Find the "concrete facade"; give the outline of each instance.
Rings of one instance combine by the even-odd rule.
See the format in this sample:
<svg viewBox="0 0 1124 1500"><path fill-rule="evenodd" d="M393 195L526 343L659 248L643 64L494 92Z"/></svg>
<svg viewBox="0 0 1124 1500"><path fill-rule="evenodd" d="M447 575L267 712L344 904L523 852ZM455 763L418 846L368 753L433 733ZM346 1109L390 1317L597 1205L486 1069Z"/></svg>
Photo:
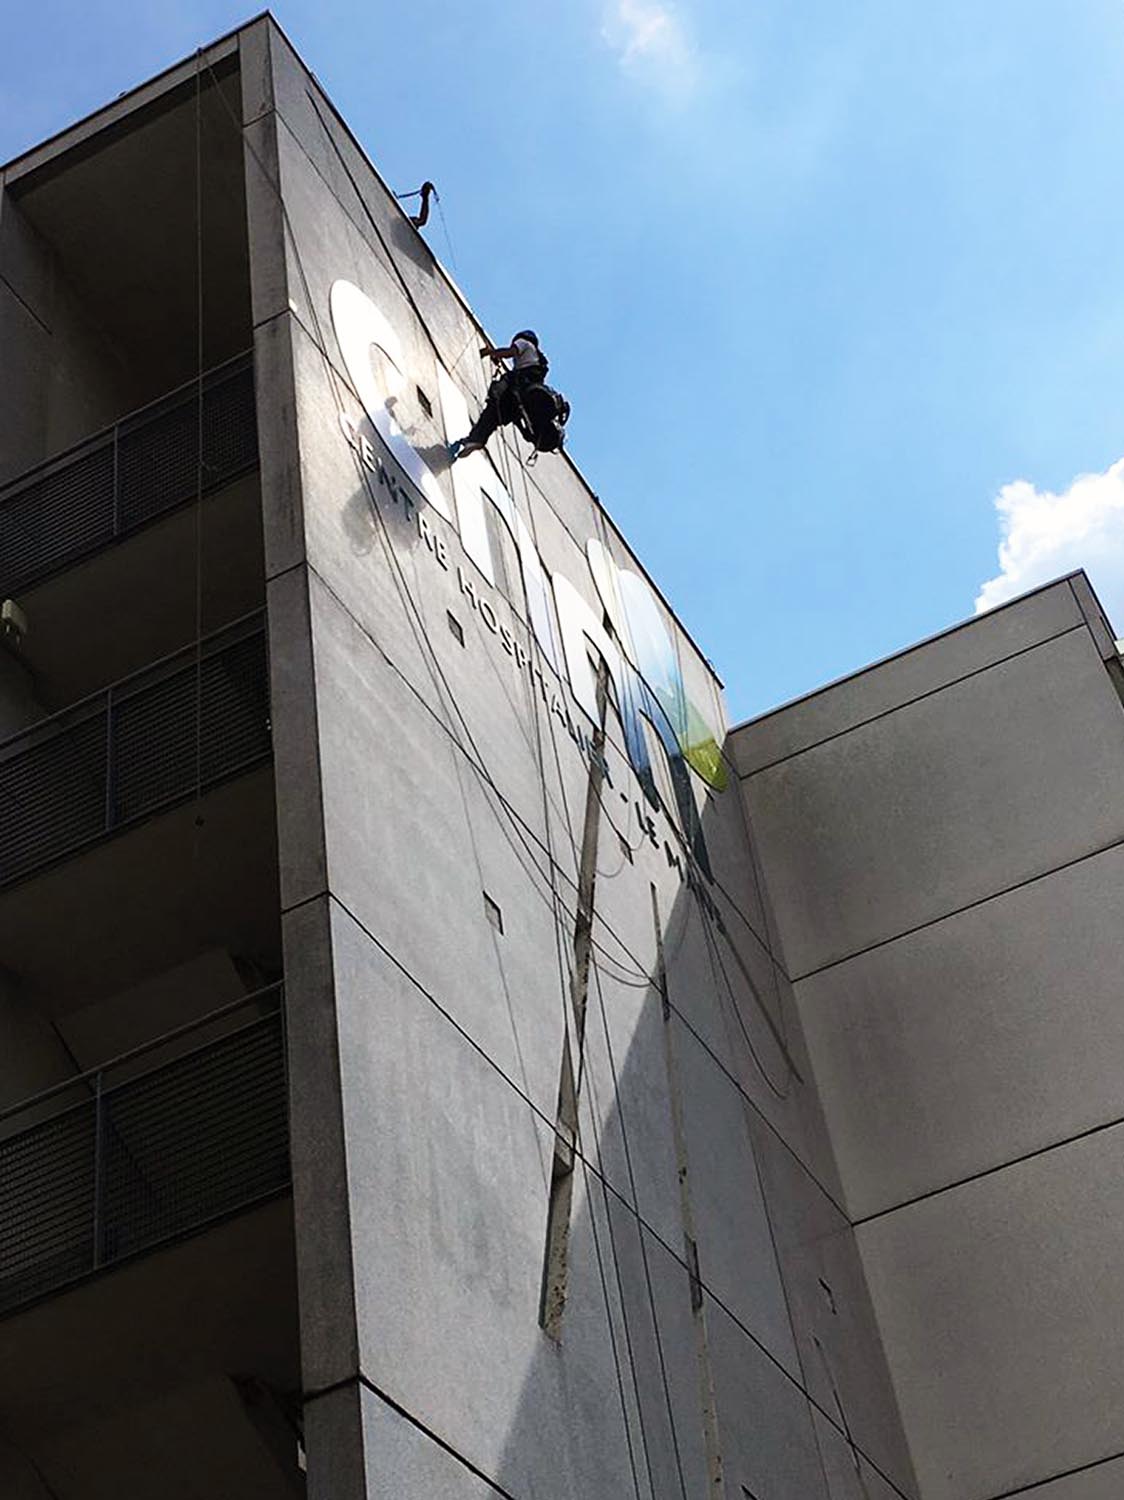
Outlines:
<svg viewBox="0 0 1124 1500"><path fill-rule="evenodd" d="M753 837L770 879L780 937L861 1258L923 1495L938 1500L1115 1493L1120 1484L1118 1394L1124 1384L1116 1285L1124 1262L1114 1174L1121 1169L1119 966L1122 814L1117 794L1124 730L1113 635L1082 575L1074 575L737 731L732 738Z"/></svg>
<svg viewBox="0 0 1124 1500"><path fill-rule="evenodd" d="M289 1005L302 1006L293 973L314 968L316 1045L293 1049L294 1110L320 1099L317 1137L304 1142L294 1113L295 1191L307 1420L333 1433L330 1459L309 1439L310 1494L763 1495L913 1494L912 1475L854 1242L837 1202L833 1162L735 793L695 787L715 885L691 874L678 819L645 803L611 714L597 863L596 915L562 1335L551 1340L538 1324L559 1085L567 1012L589 757L574 740L592 727L535 640L510 530L492 530L490 577L442 451L483 398L479 327L281 35L266 27L243 38L244 73L256 79L248 189L258 365L292 395L292 414L260 404L278 751L287 767L277 783ZM462 479L527 528L547 577L568 580L599 625L604 612L586 556L591 539L641 579L643 572L570 463L550 456L528 470L526 449L510 438ZM438 503L426 505L365 420L330 311L337 281L355 285L391 324L402 363L395 417L433 473ZM701 656L654 593L688 695L721 731L720 691ZM667 969L666 1014L656 984L655 890ZM376 467L341 432L341 417L370 436Z"/></svg>
<svg viewBox="0 0 1124 1500"><path fill-rule="evenodd" d="M257 469L185 508L19 595L38 631L0 661L0 764L26 753L40 717L218 628L263 604L269 651L269 765L203 796L196 748L194 800L0 896L0 1023L11 1039L0 1102L39 1122L76 1069L156 1046L191 1023L227 1042L212 1016L283 973L291 1194L168 1249L206 1289L225 1265L238 1349L201 1324L186 1379L145 1397L179 1442L207 1423L240 1493L348 1500L404 1495L542 1500L995 1500L1032 1484L1061 1500L1090 1500L1124 1443L1112 1399L1121 1300L1113 1295L1116 1075L1114 891L1124 828L1111 792L1124 748L1112 634L1079 575L729 734L718 681L568 456L531 454L510 429L451 470L446 451L484 401L483 330L280 29L266 16L5 170L0 224L0 309L21 332L0 357L24 404L0 460L20 494L30 465L71 462L63 448L253 343ZM156 293L74 257L79 233L113 246L91 205L138 160L173 163L203 140L203 254L161 262L171 333L149 349L137 306ZM0 1471L16 1494L96 1495L90 1457L128 1426L126 1395L94 1426L31 1420L0 1383ZM157 913L146 941L78 939L79 974L49 949L48 901L95 885L143 892ZM111 1319L160 1257L150 1257L0 1321L0 1354L79 1300ZM137 600L134 659L99 643L96 620L123 584ZM178 1481L138 1446L115 1481L169 1500ZM88 622L81 669L55 641L64 612Z"/></svg>

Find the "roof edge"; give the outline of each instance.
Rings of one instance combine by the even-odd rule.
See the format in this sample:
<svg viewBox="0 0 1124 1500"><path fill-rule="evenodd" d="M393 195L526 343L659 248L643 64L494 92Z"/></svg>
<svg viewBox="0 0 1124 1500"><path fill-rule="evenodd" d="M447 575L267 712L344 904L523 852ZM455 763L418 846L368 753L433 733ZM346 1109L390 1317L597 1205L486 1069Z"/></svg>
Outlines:
<svg viewBox="0 0 1124 1500"><path fill-rule="evenodd" d="M731 726L727 734L732 736L813 699L933 644L986 618L1075 579L1083 580L1107 625L1107 617L1084 568L1077 568L1011 598L992 608L961 620L948 627L850 672L844 674L761 713Z"/></svg>
<svg viewBox="0 0 1124 1500"><path fill-rule="evenodd" d="M122 123L131 114L153 103L192 76L202 55L212 64L234 53L239 36L264 22L278 33L317 89L318 93L371 172L392 198L394 194L367 150L283 26L268 7L149 78L0 165L0 186L14 186L17 182L91 139L102 130ZM725 685L713 661L629 541L625 533L571 454L563 450L559 457L568 465L598 512L642 572L643 576L722 693ZM423 236L423 241L449 291L481 333L488 338L487 330L453 276ZM407 223L410 216L402 209Z"/></svg>
<svg viewBox="0 0 1124 1500"><path fill-rule="evenodd" d="M0 176L7 182L15 181L87 139L91 135L120 121L179 85L193 70L197 58L203 54L212 62L229 55L238 36L265 19L281 30L270 10L264 10L119 95L109 103L102 105L28 148L0 166Z"/></svg>

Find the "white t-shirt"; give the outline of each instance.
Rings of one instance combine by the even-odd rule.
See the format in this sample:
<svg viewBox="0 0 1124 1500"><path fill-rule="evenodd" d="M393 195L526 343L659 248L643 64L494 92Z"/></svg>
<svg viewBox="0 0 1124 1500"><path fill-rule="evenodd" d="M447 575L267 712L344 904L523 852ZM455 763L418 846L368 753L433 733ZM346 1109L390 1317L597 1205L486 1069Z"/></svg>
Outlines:
<svg viewBox="0 0 1124 1500"><path fill-rule="evenodd" d="M511 346L514 350L514 369L518 371L537 366L541 361L541 355L535 344L526 339L515 339Z"/></svg>

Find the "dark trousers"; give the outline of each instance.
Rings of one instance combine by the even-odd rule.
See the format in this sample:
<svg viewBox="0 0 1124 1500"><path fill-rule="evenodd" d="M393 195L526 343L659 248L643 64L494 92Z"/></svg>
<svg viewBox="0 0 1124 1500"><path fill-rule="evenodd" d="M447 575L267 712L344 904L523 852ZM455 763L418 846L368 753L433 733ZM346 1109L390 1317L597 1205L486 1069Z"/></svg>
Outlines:
<svg viewBox="0 0 1124 1500"><path fill-rule="evenodd" d="M536 369L516 372L505 372L492 382L484 407L469 433L466 442L485 444L499 426L516 421L520 408L520 394L526 387L540 382L541 378Z"/></svg>

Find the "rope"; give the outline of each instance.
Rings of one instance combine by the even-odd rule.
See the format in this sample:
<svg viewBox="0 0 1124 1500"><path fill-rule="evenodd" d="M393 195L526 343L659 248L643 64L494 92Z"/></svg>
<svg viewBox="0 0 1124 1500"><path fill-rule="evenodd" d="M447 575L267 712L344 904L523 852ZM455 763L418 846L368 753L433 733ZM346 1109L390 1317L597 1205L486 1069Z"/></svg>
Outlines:
<svg viewBox="0 0 1124 1500"><path fill-rule="evenodd" d="M439 219L440 219L445 240L449 251L451 264L458 277L460 273L454 246L441 199L434 189L434 197L437 203Z"/></svg>
<svg viewBox="0 0 1124 1500"><path fill-rule="evenodd" d="M342 408L338 392L339 378L329 355L320 329L319 320L315 310L315 304L309 293L308 282L294 231L281 193L261 158L249 141L245 140L241 125L233 115L228 102L219 88L218 92L240 138L245 141L246 147L262 173L264 179L274 192L279 200L286 229L293 242L297 265L315 329L314 344L321 356L329 373L329 377L337 403ZM473 754L471 756L451 726L437 719L440 726L470 763L485 784L495 795L513 829L520 838L520 842L529 851L537 869L537 858L527 842L523 831L532 838L536 837L531 829L523 823L518 811L510 804L499 789L486 764L480 757L474 742L472 746ZM777 1370L785 1380L801 1391L812 1407L822 1415L829 1424L844 1436L846 1436L836 1418L798 1382L784 1364L780 1362L764 1343L760 1340L714 1292L708 1288L709 1293L715 1301ZM426 650L423 650L423 657L432 677L435 671L445 684L446 694L450 699L458 715L464 723L463 717L440 668L440 664L434 655L432 665L426 652L433 653L434 649L424 628L424 621L420 619L420 611L410 595L396 557L394 557L396 585L400 585L399 591L411 620L412 629L414 617L419 620L422 638ZM609 1194L618 1199L625 1208L630 1208L639 1226L646 1227L656 1241L666 1251L669 1256L686 1269L690 1269L680 1255L664 1241L655 1228L648 1226L639 1213L638 1204L629 1205L627 1201L610 1183L602 1171L588 1161L588 1159L579 1153L585 1167L595 1172L599 1178L607 1203ZM347 171L363 206L375 229L387 255L395 269L402 284L408 300L413 308L430 343L437 350L436 342L425 320L421 315L404 279L395 259L386 246L385 241L358 191L351 173ZM553 1129L553 1122L546 1117L531 1098L521 1093L517 1081L512 1078L486 1053L480 1054L489 1064L527 1104L530 1109L546 1124L548 1128ZM444 1008L436 997L431 995L420 986L414 976L403 970L404 976L430 1000L446 1018L464 1037L467 1042L479 1050L479 1045L459 1024L453 1015ZM755 1103L746 1096L747 1101L760 1116L764 1124L768 1126L781 1144L791 1151L787 1144ZM365 469L358 465L359 470L369 497L372 501L372 507L381 524L385 526L370 489L369 478ZM639 960L631 952L623 941L613 932L614 940L620 945L622 950L637 964L637 975L645 975L645 971ZM876 1472L889 1483L896 1494L904 1494L898 1487L868 1456L864 1454ZM550 862L551 870L565 876L565 871L551 857ZM368 636L375 648L385 655L377 641ZM600 921L602 926L612 934L612 930L601 916ZM326 132L338 156L339 151L330 133ZM314 106L323 126L323 119L318 108L312 100ZM600 974L599 967L594 963L594 975ZM431 707L422 700L423 705L432 713ZM396 962L388 950L384 950L392 961ZM612 1220L610 1216L609 1221L610 1234L612 1231ZM389 658L385 658L390 666L394 666ZM653 1485L653 1494L658 1492ZM384 541L388 543L389 539L384 536ZM594 947L600 948L595 942ZM728 899L732 900L725 891ZM551 726L553 740L553 726ZM622 1295L622 1309L624 1304ZM603 948L598 950L604 952ZM684 1018L679 1016L688 1024Z"/></svg>
<svg viewBox="0 0 1124 1500"><path fill-rule="evenodd" d="M795 1067L785 1049L784 1054L788 1068L783 1086L776 1085L758 1052L742 1017L738 1003L707 915L704 909L703 914L703 930L712 977L715 982L715 989L719 992L718 977L720 973L730 1000L730 1004L750 1056L758 1072L768 1088L778 1099L784 1101L789 1097Z"/></svg>
<svg viewBox="0 0 1124 1500"><path fill-rule="evenodd" d="M628 1149L622 1100L608 1033L600 980L600 972L592 951L597 945L592 939L592 923L596 921L596 897L594 888L589 916L591 925L590 936L591 940L590 963L597 987L613 1078L613 1092L629 1167L633 1198L632 1208L637 1219L648 1301L664 1383L664 1387L672 1428L672 1437L681 1486L686 1500L686 1492L678 1448L677 1436L663 1360L662 1343L644 1242L636 1185ZM594 1128L593 1145L596 1153L598 1174L601 1180L610 1247L617 1284L640 1430L640 1437L649 1481L653 1495L657 1493L639 1386L620 1263L607 1192L607 1177L604 1166L600 1133ZM553 752L563 806L564 822L576 868L580 873L581 862L565 787L565 781L555 728L548 715L547 728ZM585 1072L586 1050L585 1045L586 1029L583 1025L579 1046L578 1066L575 1081L575 1093L577 1104L576 1138L575 1143L579 1157L585 1163L587 1159L583 1148L584 1134L581 1122L581 1104L583 1084L587 1082ZM592 1104L594 1124L602 1117L594 1078L591 1071L588 1077L588 1095ZM506 443L501 443L501 448L510 469L510 459ZM602 723L607 710L607 699L603 706ZM626 1433L630 1431L626 1414ZM588 1175L588 1167L583 1167L583 1172ZM649 984L645 975L644 988ZM525 496L529 501L529 492L525 490ZM574 916L576 930L577 916L576 912ZM594 1216L591 1205L591 1223ZM637 1480L635 1467L633 1480Z"/></svg>
<svg viewBox="0 0 1124 1500"><path fill-rule="evenodd" d="M584 1052L584 1033L579 1044L578 1072L574 1082L576 1113L574 1132L574 1153L581 1166L601 1292L614 1366L633 1487L637 1500L641 1497L640 1481L603 1255L590 1186L590 1164L584 1150L580 1100ZM563 936L570 925L563 921L563 914L577 922L578 911L569 912L562 900L557 881L561 868L554 854L550 815L551 803L547 781L536 674L532 673L528 687L535 735L536 754L543 797L544 832L551 876L553 922L562 995L563 1035L568 1036L574 959ZM639 1439L651 1494L657 1494L640 1390L623 1281L609 1201L599 1136L594 1132L594 1144L613 1267L624 1330L625 1345L640 1428ZM547 728L558 772L562 819L575 861L575 875L580 865L554 728L547 713ZM540 669L548 665L530 623L531 609L524 576L520 567L528 648ZM501 432L499 445L506 491L515 505L515 490L511 477L512 454ZM535 511L529 503L526 475L516 449L515 460L523 476L526 514L533 529Z"/></svg>
<svg viewBox="0 0 1124 1500"><path fill-rule="evenodd" d="M645 1285L655 1340L657 1356L669 1424L676 1469L683 1500L688 1500L688 1493L680 1450L677 1427L646 1243L643 1220L640 1210L638 1190L619 1082L600 973L597 963L592 964L607 1054L609 1060L622 1143L637 1227Z"/></svg>
<svg viewBox="0 0 1124 1500"><path fill-rule="evenodd" d="M829 1382L847 1444L850 1450L853 1466L865 1499L869 1500L869 1492L863 1473L859 1450L853 1436L848 1416L837 1385L825 1348L817 1335L813 1333L812 1341L819 1354Z"/></svg>
<svg viewBox="0 0 1124 1500"><path fill-rule="evenodd" d="M196 783L193 852L197 875L200 854L199 831L203 825L201 806L202 784L202 724L203 702L202 673L203 603L202 564L203 457L204 427L203 386L204 349L203 200L202 175L203 166L201 93L203 51L199 49L196 55L195 84L195 180L196 260L196 480L194 542L194 627L196 647L195 756Z"/></svg>
<svg viewBox="0 0 1124 1500"><path fill-rule="evenodd" d="M438 721L499 802L536 873L541 875L536 852L526 840L535 836L501 792L478 747L433 646L420 609L411 594L365 468L352 458L377 522L380 540L411 629L439 698L445 700L461 726L471 751L470 755L454 726ZM313 343L324 360L338 413L344 411L339 378L329 354L295 234L284 200L258 153L250 146L251 155L280 202L285 227L293 244L298 271L313 324ZM331 132L327 128L313 94L308 95L322 127L384 251L395 270L404 293L438 359L442 353L418 305ZM551 871L565 874L552 855L549 839L543 848ZM219 95L240 137L242 130L220 88ZM647 983L646 971L637 963L637 975ZM613 934L625 954L632 957L626 945ZM510 844L510 833L504 832Z"/></svg>

